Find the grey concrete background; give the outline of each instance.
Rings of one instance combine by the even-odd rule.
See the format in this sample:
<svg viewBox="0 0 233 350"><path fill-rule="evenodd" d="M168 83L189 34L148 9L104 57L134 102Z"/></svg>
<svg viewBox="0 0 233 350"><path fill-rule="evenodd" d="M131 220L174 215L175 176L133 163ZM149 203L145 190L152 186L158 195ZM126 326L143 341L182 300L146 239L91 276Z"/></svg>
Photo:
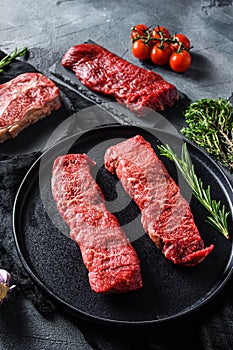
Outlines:
<svg viewBox="0 0 233 350"><path fill-rule="evenodd" d="M193 47L192 54L193 58L192 67L184 74L178 74L166 68L160 67L153 68L166 79L175 84L180 91L184 91L192 100L203 97L229 97L233 89L233 72L232 65L233 40L232 28L233 20L232 16L233 12L232 1L201 0L163 1L137 1L93 0L89 1L83 0L42 0L38 1L32 0L17 1L11 0L1 0L1 19L0 26L1 36L0 49L7 51L14 49L16 45L29 47L30 53L29 63L31 62L41 70L47 70L50 65L60 58L70 46L90 39L103 46L133 63L140 65L139 61L132 56L129 38L130 26L139 23L145 23L152 26L158 24L167 26L171 33L183 32L189 37Z"/></svg>
<svg viewBox="0 0 233 350"><path fill-rule="evenodd" d="M193 46L192 55L193 60L191 68L183 74L178 74L166 68L160 67L154 67L155 71L162 75L165 79L174 84L192 100L204 97L230 97L233 91L233 31L233 10L232 1L200 0L191 1L187 0L146 1L98 0L26 0L22 1L8 0L0 0L0 49L8 53L17 46L28 46L30 54L28 61L42 72L47 73L50 66L62 57L69 47L90 39L137 65L143 65L131 55L129 35L131 25L139 23L144 23L148 25L164 25L173 33L182 32L188 36ZM108 331L100 333L90 328L85 328L81 322L75 321L62 312L58 312L51 318L46 318L40 315L30 302L23 298L11 303L9 308L0 314L0 350L37 350L112 349L132 349L126 345L128 337L122 338L120 342L117 335L109 337ZM220 349L209 339L209 349ZM150 349L159 349L155 341L151 345ZM93 335L95 342L89 339ZM136 343L134 349L137 349Z"/></svg>

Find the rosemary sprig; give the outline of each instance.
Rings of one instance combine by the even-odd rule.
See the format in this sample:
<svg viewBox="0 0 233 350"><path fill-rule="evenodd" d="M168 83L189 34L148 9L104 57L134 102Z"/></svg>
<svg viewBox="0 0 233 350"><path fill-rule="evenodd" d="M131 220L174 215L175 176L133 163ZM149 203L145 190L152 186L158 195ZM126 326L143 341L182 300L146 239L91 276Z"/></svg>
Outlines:
<svg viewBox="0 0 233 350"><path fill-rule="evenodd" d="M184 115L186 121L187 127L182 128L181 132L190 140L196 142L199 146L203 147L206 151L214 156L226 166L232 174L233 172L233 108L229 102L225 98L211 99L204 98L191 104L185 112Z"/></svg>
<svg viewBox="0 0 233 350"><path fill-rule="evenodd" d="M22 48L24 49L17 48L9 54L6 55L0 62L0 73L4 72L3 68L9 65L15 58L20 57L25 55L27 51L27 47Z"/></svg>
<svg viewBox="0 0 233 350"><path fill-rule="evenodd" d="M176 155L170 147L169 145L163 146L158 146L161 155L166 157L175 163L177 167L192 189L194 195L197 199L207 210L211 216L208 216L206 221L227 238L229 238L227 223L227 218L230 212L226 212L225 205L222 205L221 202L211 198L211 193L210 184L205 190L201 179L197 177L194 167L189 156L186 143L184 143L182 147L181 158Z"/></svg>

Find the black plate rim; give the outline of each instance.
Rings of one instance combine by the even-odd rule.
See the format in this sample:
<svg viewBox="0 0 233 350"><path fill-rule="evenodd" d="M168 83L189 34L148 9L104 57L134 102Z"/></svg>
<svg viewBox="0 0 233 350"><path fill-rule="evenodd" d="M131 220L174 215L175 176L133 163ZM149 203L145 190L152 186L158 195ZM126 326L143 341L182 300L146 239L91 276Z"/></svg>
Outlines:
<svg viewBox="0 0 233 350"><path fill-rule="evenodd" d="M228 261L228 263L215 289L208 295L197 305L177 313L174 315L159 319L152 320L134 321L115 320L91 315L83 311L79 310L62 299L54 293L36 276L27 262L27 259L25 258L20 246L20 233L18 233L16 228L17 216L17 210L21 194L28 179L33 174L31 174L36 168L42 157L48 153L53 149L58 147L67 141L80 135L80 132L78 133L63 139L41 154L31 166L25 175L19 187L15 197L13 208L13 235L18 255L23 266L27 273L42 290L54 300L54 302L75 316L91 321L109 325L132 326L147 326L164 323L166 322L175 320L188 315L196 311L202 307L215 297L219 293L229 280L233 272L233 248L231 251L231 255ZM179 135L187 144L194 148L199 152L203 154L206 159L216 167L223 177L227 185L233 190L233 186L221 167L208 153L193 142L181 135ZM111 126L98 127L94 129L85 130L82 134L92 132L118 128L119 129L126 128L130 130L134 129L151 131L155 132L157 129L145 128L141 128L140 126L120 125L109 125ZM163 130L157 130L162 133L169 134L169 133ZM233 202L231 210L233 217Z"/></svg>

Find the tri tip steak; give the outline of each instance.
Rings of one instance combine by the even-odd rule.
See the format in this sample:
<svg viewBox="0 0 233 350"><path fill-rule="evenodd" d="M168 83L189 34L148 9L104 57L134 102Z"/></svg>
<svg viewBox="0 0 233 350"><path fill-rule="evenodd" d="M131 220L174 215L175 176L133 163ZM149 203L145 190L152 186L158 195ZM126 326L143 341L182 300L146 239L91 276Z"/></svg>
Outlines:
<svg viewBox="0 0 233 350"><path fill-rule="evenodd" d="M66 52L62 59L61 64L66 68L72 70L80 81L91 90L105 94L114 96L117 101L124 104L133 111L137 112L139 116L144 114L142 111L144 107L155 110L160 111L173 106L178 98L178 92L175 86L167 82L158 74L150 70L145 69L132 64L104 48L94 44L81 44L72 47Z"/></svg>
<svg viewBox="0 0 233 350"><path fill-rule="evenodd" d="M8 139L16 137L24 128L51 114L52 110L58 110L61 106L61 102L59 92L59 88L47 77L39 73L23 73L6 83L0 85L0 143Z"/></svg>
<svg viewBox="0 0 233 350"><path fill-rule="evenodd" d="M90 172L90 168L94 163L86 154L68 154L57 158L54 163L52 171L52 179L51 183L53 196L57 204L58 211L70 228L70 237L79 245L84 263L89 272L89 282L92 289L97 293L110 292L126 292L138 289L142 287L142 282L140 268L140 263L137 254L122 230L119 223L114 215L107 211L104 201L104 197L100 188L93 178Z"/></svg>
<svg viewBox="0 0 233 350"><path fill-rule="evenodd" d="M112 173L116 174L120 180L126 192L129 194L139 207L141 211L141 221L144 228L153 242L164 254L171 261L176 264L191 266L198 265L211 251L214 245L204 248L204 244L194 220L189 204L182 196L178 186L168 173L164 165L159 159L150 144L142 136L138 135L118 144L114 145L107 150L105 156L105 167Z"/></svg>

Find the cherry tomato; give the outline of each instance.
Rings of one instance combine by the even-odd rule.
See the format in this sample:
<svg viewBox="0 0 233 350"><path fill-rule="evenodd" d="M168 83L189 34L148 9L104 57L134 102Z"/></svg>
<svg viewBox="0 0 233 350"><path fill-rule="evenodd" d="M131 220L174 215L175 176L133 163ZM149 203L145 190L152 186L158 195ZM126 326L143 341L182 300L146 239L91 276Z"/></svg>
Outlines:
<svg viewBox="0 0 233 350"><path fill-rule="evenodd" d="M189 39L183 34L179 33L177 34L176 34L173 38L182 43L182 44L184 48L189 49L191 46ZM171 46L176 50L178 49L179 45L179 43L171 43Z"/></svg>
<svg viewBox="0 0 233 350"><path fill-rule="evenodd" d="M132 45L132 54L137 58L143 60L147 59L149 57L151 49L151 46L149 44L145 44L145 42L141 39L134 41L134 43Z"/></svg>
<svg viewBox="0 0 233 350"><path fill-rule="evenodd" d="M170 33L169 33L168 29L167 29L163 26L158 26L154 28L151 33L151 37L156 38L161 38L162 35L164 38L168 38L170 37Z"/></svg>
<svg viewBox="0 0 233 350"><path fill-rule="evenodd" d="M157 65L163 65L167 63L168 63L170 57L172 52L169 46L170 45L164 44L161 48L159 42L158 44L154 45L151 51L150 55L152 62L156 64Z"/></svg>
<svg viewBox="0 0 233 350"><path fill-rule="evenodd" d="M136 38L140 35L141 36L146 36L146 30L149 28L144 24L138 24L134 26L131 29L131 33L130 35L131 39L135 39Z"/></svg>
<svg viewBox="0 0 233 350"><path fill-rule="evenodd" d="M182 52L173 52L170 58L169 63L171 68L176 72L183 72L187 70L190 67L191 63L191 56L189 52L185 50L180 51Z"/></svg>

